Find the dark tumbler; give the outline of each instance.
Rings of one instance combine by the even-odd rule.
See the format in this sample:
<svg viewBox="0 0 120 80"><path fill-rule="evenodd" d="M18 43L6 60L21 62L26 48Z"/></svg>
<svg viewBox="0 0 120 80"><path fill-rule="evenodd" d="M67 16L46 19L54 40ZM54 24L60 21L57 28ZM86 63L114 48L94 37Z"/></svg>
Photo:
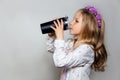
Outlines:
<svg viewBox="0 0 120 80"><path fill-rule="evenodd" d="M56 20L53 20L48 22L42 23L40 25L42 33L43 34L54 32L54 31L51 27L51 26L55 27L54 22ZM67 30L68 28L68 17L66 16L67 17L62 17L57 19L60 20L62 19L64 24L64 30Z"/></svg>

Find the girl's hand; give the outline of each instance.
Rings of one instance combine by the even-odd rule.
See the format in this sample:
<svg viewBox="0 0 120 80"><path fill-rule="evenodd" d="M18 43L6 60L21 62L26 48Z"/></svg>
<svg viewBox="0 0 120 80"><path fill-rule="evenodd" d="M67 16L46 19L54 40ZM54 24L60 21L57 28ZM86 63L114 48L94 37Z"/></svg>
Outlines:
<svg viewBox="0 0 120 80"><path fill-rule="evenodd" d="M56 37L56 39L63 40L64 38L64 33L63 28L64 24L63 26L63 20L60 20L59 22L58 18L55 22L54 20L55 27L51 26L51 28L55 31Z"/></svg>

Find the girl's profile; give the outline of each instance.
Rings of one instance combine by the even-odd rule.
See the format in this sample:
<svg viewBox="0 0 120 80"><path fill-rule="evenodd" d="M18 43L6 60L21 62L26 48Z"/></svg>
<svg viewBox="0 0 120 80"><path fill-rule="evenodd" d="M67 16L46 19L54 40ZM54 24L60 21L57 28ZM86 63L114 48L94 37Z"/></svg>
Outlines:
<svg viewBox="0 0 120 80"><path fill-rule="evenodd" d="M54 33L48 33L48 37L47 46L48 51L53 53L53 58L55 66L58 67L62 68L60 80L90 80L89 76L92 68L93 69L96 71L104 71L107 58L107 53L106 49L104 45L104 34L105 24L103 19L101 15L95 7L90 6L86 6L85 8L80 9L76 12L74 17L70 24L70 34L75 36L71 39L70 39L67 41L64 40L63 22L62 20L58 20L54 21L55 27L51 26L51 27L54 31Z"/></svg>

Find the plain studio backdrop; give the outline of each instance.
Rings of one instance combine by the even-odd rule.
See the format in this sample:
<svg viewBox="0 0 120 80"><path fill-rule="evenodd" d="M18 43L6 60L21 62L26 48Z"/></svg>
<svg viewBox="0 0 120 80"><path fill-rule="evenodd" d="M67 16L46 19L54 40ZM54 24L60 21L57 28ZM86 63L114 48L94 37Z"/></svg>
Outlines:
<svg viewBox="0 0 120 80"><path fill-rule="evenodd" d="M120 61L119 63L120 55L120 35L119 37L120 31L119 33L120 27L120 8L119 10L120 4L120 0L0 0L0 80L59 80L59 78L60 70L54 66L53 60L52 58L52 54L48 53L46 49L46 38L47 34L42 34L40 28L40 23L42 23L59 17L68 16L69 18L69 22L71 21L73 17L75 12L79 9L84 7L87 5L91 5L96 6L101 14L103 15L103 19L104 19L106 23L105 32L105 43L108 53L108 60L105 72L96 72L92 71L91 78L91 80L120 80L120 75L119 77L120 71L119 67L120 65ZM65 30L65 38L70 37L68 29L66 32Z"/></svg>

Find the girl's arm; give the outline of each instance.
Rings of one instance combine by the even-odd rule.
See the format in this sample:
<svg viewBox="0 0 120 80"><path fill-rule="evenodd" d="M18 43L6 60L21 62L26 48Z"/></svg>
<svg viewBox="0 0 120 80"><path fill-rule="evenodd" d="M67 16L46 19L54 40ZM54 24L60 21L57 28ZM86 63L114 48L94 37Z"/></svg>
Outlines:
<svg viewBox="0 0 120 80"><path fill-rule="evenodd" d="M55 37L55 33L49 33L47 37L47 44L46 42L47 46L47 51L51 53L55 52L54 51L54 43Z"/></svg>
<svg viewBox="0 0 120 80"><path fill-rule="evenodd" d="M53 59L55 64L57 67L61 67L65 66L69 68L75 67L78 66L83 66L88 63L92 63L94 60L94 52L90 46L91 45L83 44L81 45L73 51L68 53L66 53L65 48L65 44L64 40L55 40L54 47L55 45L55 50L53 55Z"/></svg>

